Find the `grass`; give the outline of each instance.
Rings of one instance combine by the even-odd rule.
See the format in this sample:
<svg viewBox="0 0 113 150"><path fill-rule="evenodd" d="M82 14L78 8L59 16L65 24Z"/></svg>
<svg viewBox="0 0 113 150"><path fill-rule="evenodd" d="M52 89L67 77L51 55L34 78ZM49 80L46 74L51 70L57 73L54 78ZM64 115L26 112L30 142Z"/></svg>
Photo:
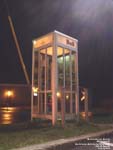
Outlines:
<svg viewBox="0 0 113 150"><path fill-rule="evenodd" d="M70 137L77 136L93 132L98 132L98 131L106 129L108 127L101 127L94 125L89 124L83 121L79 122L81 123L72 122L68 122L65 127L65 128L60 127L62 126L57 125L56 127L52 127L50 124L48 125L47 125L48 123L40 124L36 122L34 123L29 123L31 122L26 123L22 123L20 124L0 126L0 150L8 150L14 148L22 147L30 145L35 144L43 143L48 141L55 140L62 138L66 138Z"/></svg>
<svg viewBox="0 0 113 150"><path fill-rule="evenodd" d="M92 122L96 123L105 124L112 124L113 122L113 114L109 114L106 113L102 114L95 114L93 117Z"/></svg>

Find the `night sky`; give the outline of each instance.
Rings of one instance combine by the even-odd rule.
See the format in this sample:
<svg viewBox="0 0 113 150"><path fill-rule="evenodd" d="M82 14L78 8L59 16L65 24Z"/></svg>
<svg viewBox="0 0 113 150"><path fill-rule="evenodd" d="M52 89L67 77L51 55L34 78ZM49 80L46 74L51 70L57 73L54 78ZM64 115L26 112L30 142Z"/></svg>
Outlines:
<svg viewBox="0 0 113 150"><path fill-rule="evenodd" d="M107 95L111 96L113 88L113 0L17 0L19 1L11 0L7 0L11 17L12 17L13 22L17 36L22 52L23 57L30 77L31 79L31 73L32 51L32 39L39 37L52 31L57 30L78 39L79 43L79 80L81 86L85 86L91 88L99 89L102 94L107 90ZM0 83L26 83L22 69L20 63L17 52L8 21L7 16L7 10L3 0L0 0L0 62Z"/></svg>

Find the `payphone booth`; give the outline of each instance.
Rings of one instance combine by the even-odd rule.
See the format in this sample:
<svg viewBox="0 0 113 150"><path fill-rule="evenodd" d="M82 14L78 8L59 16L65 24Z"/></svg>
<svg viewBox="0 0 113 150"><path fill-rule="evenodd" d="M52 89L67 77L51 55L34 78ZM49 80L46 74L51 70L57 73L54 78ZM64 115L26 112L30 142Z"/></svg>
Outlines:
<svg viewBox="0 0 113 150"><path fill-rule="evenodd" d="M33 40L32 71L32 92L31 113L31 118L37 118L48 119L52 120L52 124L55 125L56 121L59 119L61 119L62 109L64 110L65 119L74 119L78 114L79 116L79 106L78 75L78 50L77 52L78 45L78 41L75 39L71 37L61 33L57 31L55 31L48 34L37 39ZM63 103L64 101L63 106L62 105L62 101Z"/></svg>

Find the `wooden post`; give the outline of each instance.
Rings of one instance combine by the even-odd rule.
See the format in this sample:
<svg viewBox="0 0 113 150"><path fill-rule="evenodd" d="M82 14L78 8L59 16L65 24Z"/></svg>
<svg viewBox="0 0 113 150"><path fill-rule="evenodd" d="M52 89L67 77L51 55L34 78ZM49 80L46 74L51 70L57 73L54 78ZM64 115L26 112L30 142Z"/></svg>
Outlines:
<svg viewBox="0 0 113 150"><path fill-rule="evenodd" d="M52 125L55 126L57 119L57 94L56 96L57 92L57 79L58 81L57 72L57 52L56 39L56 35L54 32L54 36L53 49L52 64Z"/></svg>
<svg viewBox="0 0 113 150"><path fill-rule="evenodd" d="M86 121L90 120L88 118L88 91L85 87L84 89L85 95L85 100L84 104L85 110L85 117Z"/></svg>
<svg viewBox="0 0 113 150"><path fill-rule="evenodd" d="M8 19L12 33L13 37L17 50L20 61L22 67L25 77L27 84L30 85L30 81L27 71L26 67L24 63L24 62L21 51L17 38L16 33L14 29L13 23L11 17L12 16L8 16Z"/></svg>

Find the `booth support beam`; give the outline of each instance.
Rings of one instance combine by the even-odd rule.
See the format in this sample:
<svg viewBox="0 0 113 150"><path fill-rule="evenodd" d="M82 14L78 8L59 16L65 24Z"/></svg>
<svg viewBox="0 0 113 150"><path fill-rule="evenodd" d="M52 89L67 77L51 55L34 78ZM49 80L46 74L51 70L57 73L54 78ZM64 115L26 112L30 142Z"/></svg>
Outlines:
<svg viewBox="0 0 113 150"><path fill-rule="evenodd" d="M56 96L57 90L57 77L58 79L57 74L57 53L56 38L56 34L54 34L53 50L52 63L53 67L52 65L52 125L54 126L56 124L57 118L57 94Z"/></svg>
<svg viewBox="0 0 113 150"><path fill-rule="evenodd" d="M73 111L73 107L72 104L73 106L72 101L72 54L71 50L69 54L70 58L70 92L71 90L70 95L70 112L72 115Z"/></svg>

